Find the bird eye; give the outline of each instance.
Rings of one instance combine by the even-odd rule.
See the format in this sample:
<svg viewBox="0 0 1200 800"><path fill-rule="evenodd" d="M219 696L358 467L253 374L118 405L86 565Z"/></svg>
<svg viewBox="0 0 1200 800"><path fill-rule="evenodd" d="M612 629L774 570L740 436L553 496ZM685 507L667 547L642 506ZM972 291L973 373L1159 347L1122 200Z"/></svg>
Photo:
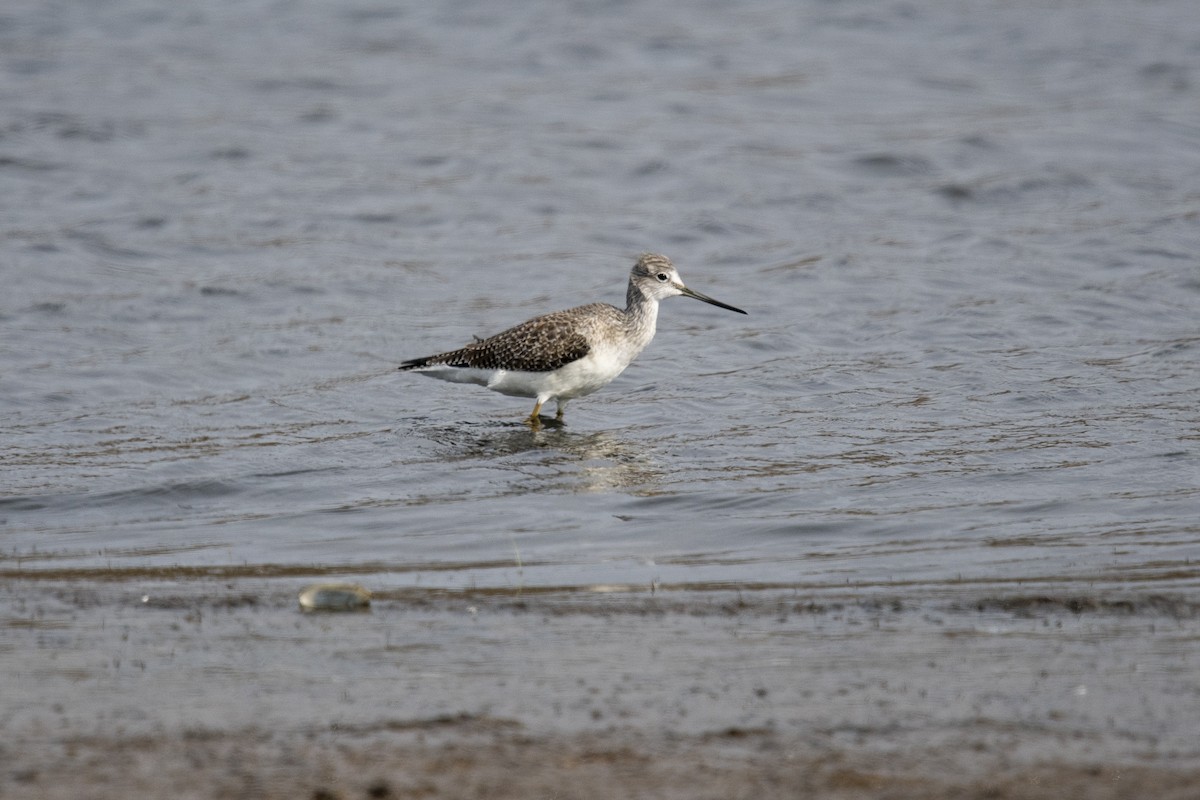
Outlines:
<svg viewBox="0 0 1200 800"><path fill-rule="evenodd" d="M657 280L660 282L667 282L669 276L665 273L661 272L656 275Z"/></svg>

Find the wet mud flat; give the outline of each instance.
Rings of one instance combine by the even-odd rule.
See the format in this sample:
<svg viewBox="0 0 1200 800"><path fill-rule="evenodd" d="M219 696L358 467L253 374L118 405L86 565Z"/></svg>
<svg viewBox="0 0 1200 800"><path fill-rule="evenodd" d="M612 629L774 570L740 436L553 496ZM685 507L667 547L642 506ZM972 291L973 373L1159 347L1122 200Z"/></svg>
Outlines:
<svg viewBox="0 0 1200 800"><path fill-rule="evenodd" d="M512 587L465 590L411 587L377 590L368 613L301 613L295 599L307 582L288 578L138 578L98 571L93 578L8 573L0 587L0 663L6 682L1 704L0 795L7 798L150 797L428 798L775 797L1193 798L1200 783L1200 677L1200 606L1183 581L1177 591L1140 592L1129 585L934 585L849 588L689 586Z"/></svg>

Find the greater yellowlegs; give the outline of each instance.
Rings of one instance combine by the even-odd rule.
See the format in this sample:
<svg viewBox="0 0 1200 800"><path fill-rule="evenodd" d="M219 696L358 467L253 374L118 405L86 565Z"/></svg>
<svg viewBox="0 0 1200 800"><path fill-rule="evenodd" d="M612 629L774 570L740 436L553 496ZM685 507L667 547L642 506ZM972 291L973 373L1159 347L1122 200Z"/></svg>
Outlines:
<svg viewBox="0 0 1200 800"><path fill-rule="evenodd" d="M539 316L497 334L452 351L403 362L399 370L413 371L446 381L478 384L505 395L537 398L528 422L537 427L542 405L553 398L557 403L556 419L561 421L567 401L592 393L614 380L653 339L660 300L681 294L744 315L745 311L687 288L670 260L663 255L643 254L631 270L627 291L627 304L624 310L605 303L594 303Z"/></svg>

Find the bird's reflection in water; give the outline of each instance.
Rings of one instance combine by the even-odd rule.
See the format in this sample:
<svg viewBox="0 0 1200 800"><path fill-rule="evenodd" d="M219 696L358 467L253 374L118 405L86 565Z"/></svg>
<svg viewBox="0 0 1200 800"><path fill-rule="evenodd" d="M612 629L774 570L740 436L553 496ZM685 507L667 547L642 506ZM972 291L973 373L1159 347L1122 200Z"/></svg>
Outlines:
<svg viewBox="0 0 1200 800"><path fill-rule="evenodd" d="M654 456L652 446L643 441L623 438L606 431L576 433L561 424L544 426L533 430L524 423L512 422L499 427L494 424L466 424L453 428L445 427L424 434L444 447L443 458L446 462L488 462L489 466L501 466L520 474L525 491L548 491L597 492L632 489L639 495L658 493L665 472Z"/></svg>

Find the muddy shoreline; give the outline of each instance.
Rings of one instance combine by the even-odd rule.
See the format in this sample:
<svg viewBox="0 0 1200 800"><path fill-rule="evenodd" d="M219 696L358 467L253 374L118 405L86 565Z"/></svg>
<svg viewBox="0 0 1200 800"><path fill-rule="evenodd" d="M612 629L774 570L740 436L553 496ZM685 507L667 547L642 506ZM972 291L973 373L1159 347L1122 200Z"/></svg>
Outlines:
<svg viewBox="0 0 1200 800"><path fill-rule="evenodd" d="M675 739L649 738L635 731L568 736L529 737L490 720L430 720L413 726L430 728L437 742L400 742L392 731L307 734L290 743L261 731L229 731L151 739L70 740L59 759L39 758L9 772L4 787L6 797L76 798L80 797L271 798L572 798L651 797L674 798L1020 798L1031 800L1146 798L1191 800L1200 781L1200 768L1132 763L1081 764L1048 758L1032 763L1013 763L1001 753L939 751L867 754L850 747L827 750L798 739L758 732L730 732Z"/></svg>
<svg viewBox="0 0 1200 800"><path fill-rule="evenodd" d="M10 687L1 706L7 741L0 750L0 795L7 797L557 797L950 797L1051 798L1192 797L1200 780L1200 750L1192 733L1200 694L1193 673L1200 643L1200 607L1189 594L1041 585L1029 593L1002 587L883 592L609 587L462 591L414 587L378 591L367 613L305 614L297 608L295 579L90 581L9 574L0 593L1 661Z"/></svg>

